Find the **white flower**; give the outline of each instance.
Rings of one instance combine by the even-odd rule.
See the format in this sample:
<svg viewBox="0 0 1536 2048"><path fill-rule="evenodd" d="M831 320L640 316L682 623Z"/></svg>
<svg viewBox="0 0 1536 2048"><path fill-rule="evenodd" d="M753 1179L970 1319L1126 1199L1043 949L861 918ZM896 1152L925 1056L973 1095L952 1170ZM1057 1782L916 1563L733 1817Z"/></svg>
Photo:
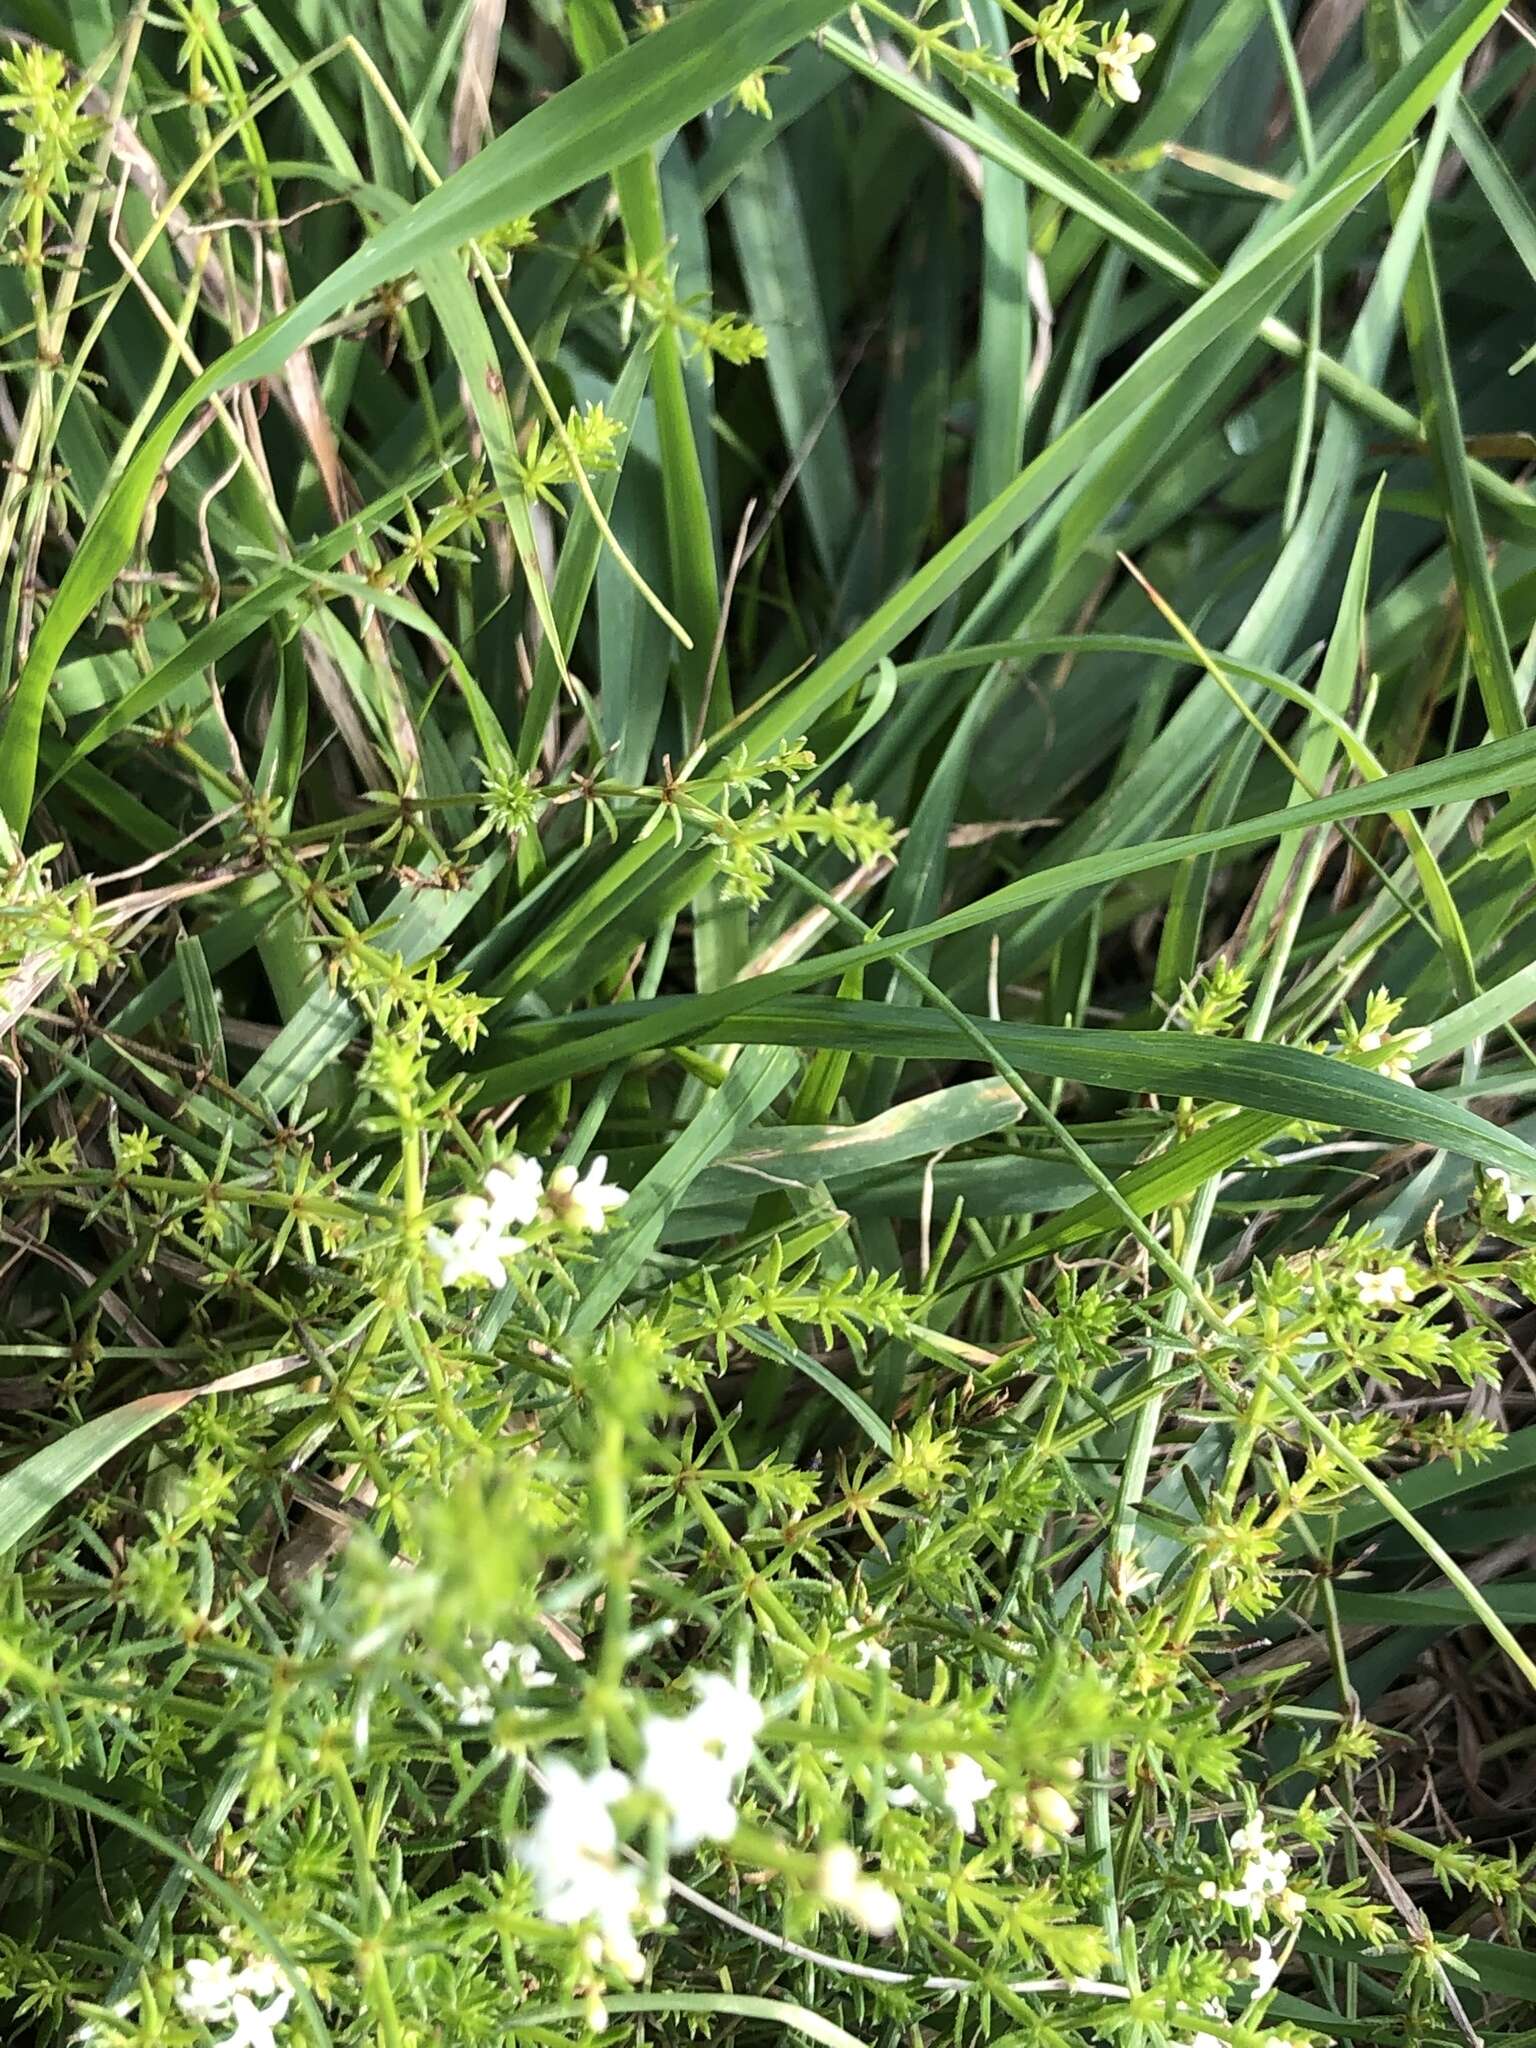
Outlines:
<svg viewBox="0 0 1536 2048"><path fill-rule="evenodd" d="M190 2018L201 2021L219 2021L231 2016L240 2000L261 1997L282 2001L285 2011L292 1995L281 1969L271 1959L261 1958L237 1969L227 1954L214 1961L190 1959L182 1970L182 1986L176 1994L176 2004Z"/></svg>
<svg viewBox="0 0 1536 2048"><path fill-rule="evenodd" d="M277 2028L285 2018L291 2001L291 1994L286 1988L265 2007L257 2007L252 2000L242 1994L236 1997L233 2010L234 2030L215 2044L213 2048L275 2048Z"/></svg>
<svg viewBox="0 0 1536 2048"><path fill-rule="evenodd" d="M836 1907L867 1932L879 1937L891 1934L900 1920L900 1902L886 1887L863 1874L857 1853L845 1843L826 1850L820 1860L817 1880L819 1893L826 1902Z"/></svg>
<svg viewBox="0 0 1536 2048"><path fill-rule="evenodd" d="M537 1217L543 1193L543 1172L537 1162L515 1152L487 1172L484 1189L495 1223L500 1227L532 1224Z"/></svg>
<svg viewBox="0 0 1536 2048"><path fill-rule="evenodd" d="M276 2030L287 2016L293 1993L279 1967L269 1959L260 1959L237 1970L227 1955L212 1962L193 1958L183 1967L181 1988L176 1992L176 2004L188 2018L203 2024L234 2022L234 2030L217 2044L217 2048L275 2048Z"/></svg>
<svg viewBox="0 0 1536 2048"><path fill-rule="evenodd" d="M492 1683L498 1685L505 1684L510 1674L515 1671L518 1683L527 1691L554 1685L555 1675L545 1669L538 1651L532 1644L515 1645L499 1639L489 1647L482 1659L482 1666Z"/></svg>
<svg viewBox="0 0 1536 2048"><path fill-rule="evenodd" d="M976 1804L995 1790L995 1784L974 1759L966 1754L945 1759L943 1802L961 1833L970 1836L976 1829Z"/></svg>
<svg viewBox="0 0 1536 2048"><path fill-rule="evenodd" d="M995 1789L995 1784L969 1755L952 1755L943 1760L941 1801L962 1834L970 1835L976 1829L976 1805ZM887 1793L888 1804L907 1808L917 1803L923 1796L915 1786L907 1785ZM922 1760L914 1755L910 1760L910 1768L916 1772L922 1768Z"/></svg>
<svg viewBox="0 0 1536 2048"><path fill-rule="evenodd" d="M687 1716L680 1719L652 1718L644 1726L645 1753L637 1779L641 1786L661 1798L670 1815L670 1839L673 1849L686 1850L705 1840L727 1841L736 1830L733 1774L717 1759L707 1755Z"/></svg>
<svg viewBox="0 0 1536 2048"><path fill-rule="evenodd" d="M231 2013L234 1998L241 1987L238 1974L230 1957L222 1956L214 1961L198 1958L187 1961L182 1972L182 1984L175 1994L175 2003L188 2018L198 2022L222 2020Z"/></svg>
<svg viewBox="0 0 1536 2048"><path fill-rule="evenodd" d="M866 1635L852 1644L855 1666L862 1671L875 1666L888 1671L891 1665L891 1653L884 1643L872 1635ZM851 1617L839 1632L843 1639L860 1637L861 1623ZM877 1621L883 1620L883 1613L873 1618Z"/></svg>
<svg viewBox="0 0 1536 2048"><path fill-rule="evenodd" d="M1240 1859L1236 1885L1219 1891L1223 1903L1261 1918L1287 1889L1287 1875L1291 1866L1290 1854L1270 1846L1263 1814L1256 1811L1249 1821L1232 1833L1229 1846Z"/></svg>
<svg viewBox="0 0 1536 2048"><path fill-rule="evenodd" d="M643 1974L644 1964L633 1930L645 1914L638 1876L619 1859L619 1837L609 1808L628 1793L630 1780L623 1773L609 1767L587 1777L557 1758L545 1764L546 1800L531 1830L516 1846L517 1857L532 1877L539 1912L554 1925L577 1925L591 1921L595 1928L594 1959L606 1959L633 1981Z"/></svg>
<svg viewBox="0 0 1536 2048"><path fill-rule="evenodd" d="M1273 1988L1281 1973L1281 1965L1274 1960L1273 1944L1263 1936L1257 1936L1256 1941L1256 1954L1251 1967L1254 1986L1254 1998L1263 1998Z"/></svg>
<svg viewBox="0 0 1536 2048"><path fill-rule="evenodd" d="M1390 1056L1376 1071L1401 1085L1415 1086L1411 1064L1430 1046L1431 1033L1423 1029L1416 1029L1396 1036Z"/></svg>
<svg viewBox="0 0 1536 2048"><path fill-rule="evenodd" d="M1111 1554L1108 1575L1112 1588L1122 1599L1128 1602L1137 1598L1150 1587L1156 1584L1160 1575L1143 1567L1134 1548Z"/></svg>
<svg viewBox="0 0 1536 2048"><path fill-rule="evenodd" d="M1512 1224L1519 1223L1526 1212L1536 1206L1536 1198L1529 1187L1517 1185L1510 1173L1501 1168L1486 1169L1486 1177L1496 1188L1503 1205L1507 1219Z"/></svg>
<svg viewBox="0 0 1536 2048"><path fill-rule="evenodd" d="M648 1717L641 1729L645 1749L637 1783L663 1801L670 1815L669 1839L674 1850L686 1850L705 1840L727 1841L736 1830L735 1783L751 1761L754 1740L764 1720L762 1707L749 1691L719 1674L706 1674L696 1681L699 1703L681 1718Z"/></svg>
<svg viewBox="0 0 1536 2048"><path fill-rule="evenodd" d="M1268 1829L1262 1811L1256 1809L1254 1813L1228 1836L1229 1847L1243 1856L1269 1854Z"/></svg>
<svg viewBox="0 0 1536 2048"><path fill-rule="evenodd" d="M506 1286L507 1264L527 1248L527 1242L498 1221L491 1202L482 1196L468 1195L455 1202L452 1212L455 1227L451 1234L435 1227L427 1232L427 1248L439 1262L443 1287L474 1285Z"/></svg>
<svg viewBox="0 0 1536 2048"><path fill-rule="evenodd" d="M1156 48L1156 39L1149 34L1128 32L1124 16L1115 34L1094 54L1112 93L1122 101L1132 103L1139 101L1141 89L1133 67Z"/></svg>
<svg viewBox="0 0 1536 2048"><path fill-rule="evenodd" d="M531 1645L516 1645L498 1639L484 1654L481 1661L488 1683L478 1683L454 1689L440 1685L435 1688L439 1697L454 1710L455 1717L462 1726L487 1726L494 1718L492 1688L503 1686L515 1668L519 1684L527 1691L554 1684L555 1676L544 1669L538 1651Z"/></svg>
<svg viewBox="0 0 1536 2048"><path fill-rule="evenodd" d="M494 1717L490 1688L483 1685L460 1686L456 1691L440 1685L437 1689L440 1698L453 1709L455 1718L462 1726L475 1727L487 1725Z"/></svg>
<svg viewBox="0 0 1536 2048"><path fill-rule="evenodd" d="M542 1172L537 1163L517 1153L487 1171L483 1193L462 1195L450 1211L455 1226L451 1233L434 1227L427 1234L427 1248L440 1264L443 1287L485 1285L501 1289L507 1282L507 1264L527 1249L527 1241L518 1234L518 1227L530 1224L538 1217L543 1190Z"/></svg>
<svg viewBox="0 0 1536 2048"><path fill-rule="evenodd" d="M623 1206L628 1199L627 1191L606 1179L607 1157L599 1154L580 1177L575 1167L561 1166L550 1176L546 1200L552 1215L570 1230L596 1235L604 1231L608 1213Z"/></svg>
<svg viewBox="0 0 1536 2048"><path fill-rule="evenodd" d="M751 1760L754 1744L766 1718L760 1703L747 1688L720 1674L703 1674L694 1681L700 1702L690 1713L704 1740L717 1750L735 1773L743 1772Z"/></svg>
<svg viewBox="0 0 1536 2048"><path fill-rule="evenodd" d="M1411 1301L1416 1291L1408 1280L1405 1268L1400 1264L1393 1264L1378 1273L1364 1268L1354 1274L1353 1282L1362 1305L1369 1307L1390 1307Z"/></svg>

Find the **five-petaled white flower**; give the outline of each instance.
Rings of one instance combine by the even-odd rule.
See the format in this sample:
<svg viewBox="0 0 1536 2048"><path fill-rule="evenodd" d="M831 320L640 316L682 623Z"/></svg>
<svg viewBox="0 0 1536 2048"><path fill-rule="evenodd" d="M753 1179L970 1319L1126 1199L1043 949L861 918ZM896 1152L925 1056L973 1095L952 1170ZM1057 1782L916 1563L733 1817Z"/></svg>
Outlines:
<svg viewBox="0 0 1536 2048"><path fill-rule="evenodd" d="M638 1774L639 1785L659 1798L669 1811L669 1842L674 1850L686 1850L705 1840L727 1841L736 1828L735 1784L751 1761L754 1740L764 1721L762 1706L746 1688L719 1674L705 1674L695 1681L698 1703L680 1718L649 1717L641 1728L645 1754Z"/></svg>
<svg viewBox="0 0 1536 2048"><path fill-rule="evenodd" d="M1115 31L1093 54L1112 93L1123 102L1136 103L1141 95L1140 83L1135 74L1135 65L1156 49L1156 39L1149 34L1128 32L1125 15Z"/></svg>
<svg viewBox="0 0 1536 2048"><path fill-rule="evenodd" d="M643 1975L644 1963L635 1935L635 1925L645 1917L638 1876L620 1860L618 1831L610 1810L630 1789L630 1780L620 1771L607 1767L586 1778L569 1763L556 1759L544 1763L546 1800L530 1832L518 1842L516 1854L533 1879L537 1905L544 1918L556 1925L594 1924L593 1960L607 1960L633 1981Z"/></svg>
<svg viewBox="0 0 1536 2048"><path fill-rule="evenodd" d="M880 1937L892 1934L900 1920L900 1902L888 1888L864 1874L857 1853L845 1843L826 1849L819 1861L817 1883L819 1895L870 1934Z"/></svg>
<svg viewBox="0 0 1536 2048"><path fill-rule="evenodd" d="M1411 1301L1416 1291L1409 1281L1404 1265L1394 1263L1377 1273L1363 1268L1352 1277L1361 1305L1369 1307L1390 1307Z"/></svg>
<svg viewBox="0 0 1536 2048"><path fill-rule="evenodd" d="M269 1959L259 1959L237 1969L228 1954L213 1961L192 1958L183 1968L181 1985L175 1995L176 2004L186 2017L202 2024L233 2022L233 2031L216 2044L216 2048L275 2048L276 2030L287 2016L293 1993L281 1970Z"/></svg>
<svg viewBox="0 0 1536 2048"><path fill-rule="evenodd" d="M533 1223L538 1214L543 1192L543 1174L537 1162L523 1155L515 1153L487 1172L484 1193L499 1224L526 1225Z"/></svg>
<svg viewBox="0 0 1536 2048"><path fill-rule="evenodd" d="M607 1180L607 1157L598 1154L582 1175L574 1166L560 1166L550 1177L545 1199L547 1208L556 1220L568 1229L595 1235L605 1230L608 1213L621 1207L628 1201L627 1190Z"/></svg>

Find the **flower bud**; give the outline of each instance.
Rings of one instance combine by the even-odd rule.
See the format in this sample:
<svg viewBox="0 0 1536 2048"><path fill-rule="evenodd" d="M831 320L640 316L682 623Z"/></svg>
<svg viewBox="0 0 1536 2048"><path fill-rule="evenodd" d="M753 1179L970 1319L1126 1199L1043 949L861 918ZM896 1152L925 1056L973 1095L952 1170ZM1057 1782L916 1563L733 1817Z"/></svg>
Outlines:
<svg viewBox="0 0 1536 2048"><path fill-rule="evenodd" d="M1078 1815L1069 1800L1053 1786L1044 1785L1032 1789L1029 1795L1029 1805L1038 1822L1052 1834L1059 1837L1069 1835L1078 1827Z"/></svg>

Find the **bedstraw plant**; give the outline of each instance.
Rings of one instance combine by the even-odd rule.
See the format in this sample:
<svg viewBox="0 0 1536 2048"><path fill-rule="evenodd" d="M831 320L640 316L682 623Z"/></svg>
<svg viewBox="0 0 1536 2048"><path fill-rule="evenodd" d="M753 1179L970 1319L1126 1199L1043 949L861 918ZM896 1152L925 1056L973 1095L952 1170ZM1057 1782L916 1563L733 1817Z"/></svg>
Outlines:
<svg viewBox="0 0 1536 2048"><path fill-rule="evenodd" d="M1536 521L1524 412L1536 254L1529 29L1495 0L1161 0L1134 15L1001 0L572 0L17 3L1 42L0 1117L0 2015L27 2048L432 2048L807 2040L831 2048L1315 2048L1535 2040L1531 1343L1536 1247L1531 1051Z"/></svg>

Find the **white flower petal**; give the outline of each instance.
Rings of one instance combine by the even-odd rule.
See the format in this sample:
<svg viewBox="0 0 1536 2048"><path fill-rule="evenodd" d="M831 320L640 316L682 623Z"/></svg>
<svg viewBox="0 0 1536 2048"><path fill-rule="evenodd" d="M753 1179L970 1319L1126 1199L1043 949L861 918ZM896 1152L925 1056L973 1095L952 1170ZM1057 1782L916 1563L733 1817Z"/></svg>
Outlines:
<svg viewBox="0 0 1536 2048"><path fill-rule="evenodd" d="M500 1229L510 1225L528 1225L536 1221L543 1193L543 1174L537 1162L515 1153L487 1173L485 1187L492 1219Z"/></svg>
<svg viewBox="0 0 1536 2048"><path fill-rule="evenodd" d="M705 1674L696 1680L698 1703L682 1718L649 1717L641 1728L645 1751L637 1782L666 1805L670 1818L670 1841L675 1850L695 1847L701 1840L728 1840L736 1828L735 1783L752 1759L754 1740L764 1720L762 1706L746 1688L719 1674Z"/></svg>
<svg viewBox="0 0 1536 2048"><path fill-rule="evenodd" d="M608 1767L588 1777L558 1758L545 1764L546 1799L531 1831L517 1844L517 1857L532 1876L539 1912L554 1925L595 1924L598 1953L633 1980L645 1968L633 1930L644 1917L644 1903L637 1874L619 1861L619 1834L609 1808L629 1791L630 1780L621 1772Z"/></svg>
<svg viewBox="0 0 1536 2048"><path fill-rule="evenodd" d="M995 1784L975 1760L966 1754L947 1758L944 1769L944 1803L960 1832L968 1836L976 1829L976 1805L995 1789Z"/></svg>

